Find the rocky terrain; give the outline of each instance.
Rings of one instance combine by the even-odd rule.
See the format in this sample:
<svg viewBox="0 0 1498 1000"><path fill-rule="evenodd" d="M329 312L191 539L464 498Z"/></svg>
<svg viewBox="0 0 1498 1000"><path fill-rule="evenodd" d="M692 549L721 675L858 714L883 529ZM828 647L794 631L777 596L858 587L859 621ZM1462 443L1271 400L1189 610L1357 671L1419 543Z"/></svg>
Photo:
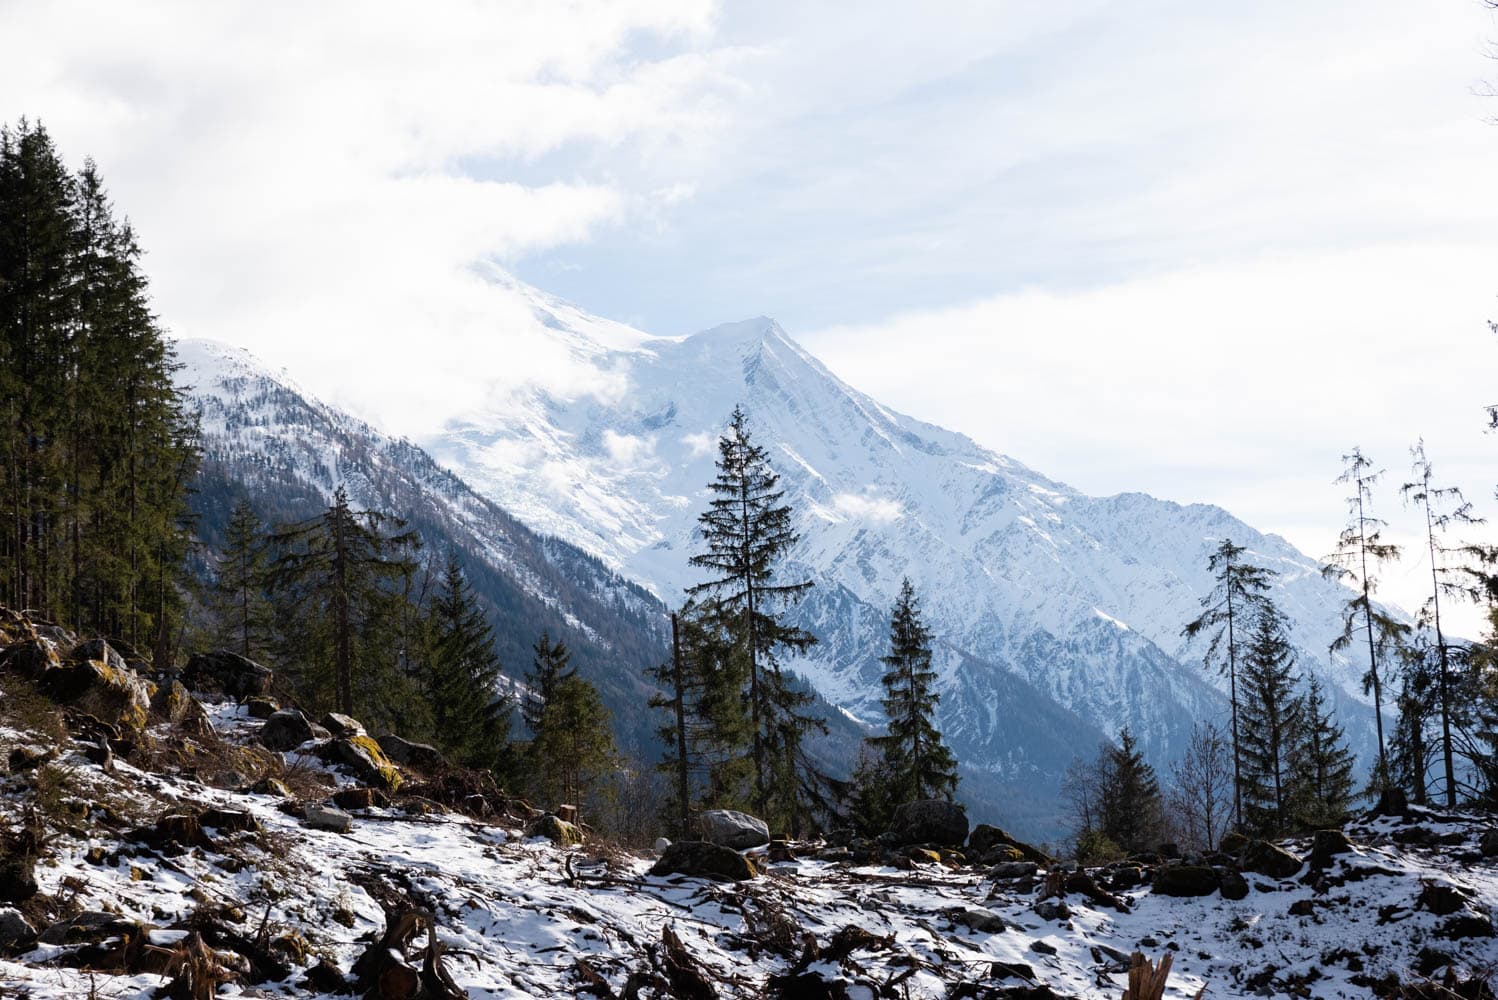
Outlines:
<svg viewBox="0 0 1498 1000"><path fill-rule="evenodd" d="M566 806L547 814L505 794L482 775L449 767L439 753L330 714L317 722L272 700L273 673L229 653L196 655L177 676L154 675L132 652L0 608L0 994L30 998L267 996L480 997L1118 997L1135 952L1174 960L1166 996L1257 996L1492 996L1483 983L1498 961L1492 914L1498 902L1498 831L1488 817L1407 810L1277 845L1229 837L1220 853L1182 858L1168 847L1096 870L1061 863L944 803L909 803L879 839L838 835L806 844L778 841L752 816L711 814L702 839L637 852L600 842Z"/></svg>

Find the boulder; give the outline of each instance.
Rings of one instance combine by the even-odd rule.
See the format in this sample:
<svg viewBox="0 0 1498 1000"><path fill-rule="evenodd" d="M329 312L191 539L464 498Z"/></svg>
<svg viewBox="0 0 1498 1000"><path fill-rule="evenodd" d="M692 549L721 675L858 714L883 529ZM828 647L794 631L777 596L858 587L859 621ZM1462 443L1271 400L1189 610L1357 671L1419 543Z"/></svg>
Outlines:
<svg viewBox="0 0 1498 1000"><path fill-rule="evenodd" d="M284 752L292 750L315 738L316 733L311 723L300 711L293 709L285 709L275 712L265 721L258 735L259 742L270 750Z"/></svg>
<svg viewBox="0 0 1498 1000"><path fill-rule="evenodd" d="M650 870L651 874L660 876L676 874L722 881L740 881L755 878L757 873L751 861L733 849L703 841L677 841L668 847Z"/></svg>
<svg viewBox="0 0 1498 1000"><path fill-rule="evenodd" d="M337 790L332 797L333 803L340 808L345 810L366 809L374 808L383 796L373 788L363 787L355 787Z"/></svg>
<svg viewBox="0 0 1498 1000"><path fill-rule="evenodd" d="M201 732L203 728L211 726L205 710L180 681L173 680L158 688L150 703L150 711L153 718L176 725L183 725Z"/></svg>
<svg viewBox="0 0 1498 1000"><path fill-rule="evenodd" d="M18 942L29 940L35 936L35 929L20 911L10 907L0 908L0 947L7 947Z"/></svg>
<svg viewBox="0 0 1498 1000"><path fill-rule="evenodd" d="M43 674L40 683L45 693L55 701L66 704L109 725L124 729L139 730L147 724L152 690L139 675L125 667L123 659L101 639L79 644L75 651L85 656L72 655L57 667Z"/></svg>
<svg viewBox="0 0 1498 1000"><path fill-rule="evenodd" d="M1479 849L1483 857L1493 857L1498 856L1498 829L1491 829L1482 833L1479 839Z"/></svg>
<svg viewBox="0 0 1498 1000"><path fill-rule="evenodd" d="M771 841L767 824L759 818L735 810L720 809L704 811L699 818L704 841L737 850L744 850L765 845Z"/></svg>
<svg viewBox="0 0 1498 1000"><path fill-rule="evenodd" d="M348 813L335 807L310 803L303 808L304 820L309 827L339 833L348 833L353 827L353 817Z"/></svg>
<svg viewBox="0 0 1498 1000"><path fill-rule="evenodd" d="M8 768L11 773L20 773L33 770L50 760L56 755L56 751L47 748L24 745L18 745L11 750L8 759Z"/></svg>
<svg viewBox="0 0 1498 1000"><path fill-rule="evenodd" d="M59 669L62 664L56 646L46 639L32 638L12 644L0 650L0 672L7 672L34 680L51 670Z"/></svg>
<svg viewBox="0 0 1498 1000"><path fill-rule="evenodd" d="M1246 871L1274 878L1290 878L1299 872L1303 865L1302 860L1286 850L1266 841L1254 841L1243 851L1243 867Z"/></svg>
<svg viewBox="0 0 1498 1000"><path fill-rule="evenodd" d="M253 794L270 795L285 798L291 797L290 789L279 779L272 777L264 777L254 784L250 790Z"/></svg>
<svg viewBox="0 0 1498 1000"><path fill-rule="evenodd" d="M1310 857L1310 863L1313 869L1324 869L1330 866L1334 857L1343 854L1355 853L1355 848L1344 832L1338 829L1323 829L1315 832Z"/></svg>
<svg viewBox="0 0 1498 1000"><path fill-rule="evenodd" d="M275 699L267 697L251 697L245 701L245 708L248 715L253 718L262 719L267 719L281 708Z"/></svg>
<svg viewBox="0 0 1498 1000"><path fill-rule="evenodd" d="M444 755L436 748L430 745L411 741L390 733L385 733L377 737L378 744L388 757L398 764L411 767L424 772L447 771L451 767Z"/></svg>
<svg viewBox="0 0 1498 1000"><path fill-rule="evenodd" d="M336 738L318 747L318 754L325 762L346 768L364 784L390 792L396 791L404 781L398 769L385 755L376 742L367 736L355 736L348 738Z"/></svg>
<svg viewBox="0 0 1498 1000"><path fill-rule="evenodd" d="M114 914L101 911L84 911L76 916L52 924L42 931L38 939L40 944L55 945L87 943L98 943L129 933L139 933L140 925Z"/></svg>
<svg viewBox="0 0 1498 1000"><path fill-rule="evenodd" d="M193 654L183 672L182 680L191 690L222 694L241 700L252 697L263 697L270 694L274 674L268 667L228 650Z"/></svg>
<svg viewBox="0 0 1498 1000"><path fill-rule="evenodd" d="M332 737L339 738L350 738L367 735L365 728L361 723L349 716L333 712L329 712L324 715L320 721L320 725L327 730Z"/></svg>
<svg viewBox="0 0 1498 1000"><path fill-rule="evenodd" d="M1228 870L1219 873L1220 892L1224 899L1233 900L1241 900L1248 896L1250 887L1242 874L1236 871Z"/></svg>
<svg viewBox="0 0 1498 1000"><path fill-rule="evenodd" d="M1237 854L1250 845L1251 839L1242 833L1234 831L1223 836L1220 843L1220 852L1227 854Z"/></svg>
<svg viewBox="0 0 1498 1000"><path fill-rule="evenodd" d="M928 799L904 803L896 809L891 825L891 832L897 835L899 844L930 843L945 846L960 847L967 841L969 824L965 810L961 805L945 800Z"/></svg>
<svg viewBox="0 0 1498 1000"><path fill-rule="evenodd" d="M1063 900L1053 898L1037 901L1031 909L1042 919L1053 921L1063 921L1069 919L1071 914L1069 907Z"/></svg>
<svg viewBox="0 0 1498 1000"><path fill-rule="evenodd" d="M1470 898L1466 891L1452 884L1431 882L1424 885L1417 900L1417 908L1424 909L1438 916L1448 916L1465 909Z"/></svg>
<svg viewBox="0 0 1498 1000"><path fill-rule="evenodd" d="M36 896L40 890L34 874L34 859L28 855L13 854L0 861L0 903L16 904L25 902Z"/></svg>
<svg viewBox="0 0 1498 1000"><path fill-rule="evenodd" d="M672 842L668 838L662 837L656 840L653 846L653 852L657 855L663 854L665 850L670 847Z"/></svg>
<svg viewBox="0 0 1498 1000"><path fill-rule="evenodd" d="M1219 875L1209 867L1199 865L1177 864L1164 866L1155 871L1152 893L1175 897L1198 897L1210 895L1220 888Z"/></svg>
<svg viewBox="0 0 1498 1000"><path fill-rule="evenodd" d="M527 831L527 835L545 837L560 846L574 846L582 843L584 838L581 830L578 826L548 812L531 823Z"/></svg>
<svg viewBox="0 0 1498 1000"><path fill-rule="evenodd" d="M1027 878L1034 877L1038 871L1038 866L1035 862L1027 861L1008 861L993 866L988 873L988 878L996 880Z"/></svg>
<svg viewBox="0 0 1498 1000"><path fill-rule="evenodd" d="M1004 932L1007 928L1005 921L997 914L990 910L983 908L973 908L960 911L952 916L955 924L960 924L980 933L994 934Z"/></svg>

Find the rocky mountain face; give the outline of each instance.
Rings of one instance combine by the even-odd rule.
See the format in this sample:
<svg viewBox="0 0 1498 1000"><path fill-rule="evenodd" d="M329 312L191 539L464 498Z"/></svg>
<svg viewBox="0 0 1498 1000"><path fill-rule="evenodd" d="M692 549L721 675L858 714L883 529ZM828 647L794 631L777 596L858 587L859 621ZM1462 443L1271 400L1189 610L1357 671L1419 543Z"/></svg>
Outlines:
<svg viewBox="0 0 1498 1000"><path fill-rule="evenodd" d="M531 645L544 628L568 644L580 669L613 705L623 746L643 754L652 746L654 721L637 709L649 697L642 670L661 661L668 644L666 610L656 597L573 544L528 527L494 501L479 494L409 441L393 438L303 392L286 376L269 372L245 352L209 341L182 341L176 347L183 366L176 377L200 412L203 461L193 500L200 535L211 547L220 543L228 514L240 496L249 496L265 523L286 523L308 518L324 509L338 484L345 484L354 506L397 514L421 533L425 555L441 559L454 550L496 628L502 660L510 677L520 679L531 664Z"/></svg>
<svg viewBox="0 0 1498 1000"><path fill-rule="evenodd" d="M887 614L903 576L915 582L939 641L943 727L961 758L1012 788L1044 782L1050 795L1066 762L1128 725L1157 766L1179 755L1194 719L1226 720L1225 679L1202 669L1203 640L1187 644L1180 632L1210 588L1207 555L1226 536L1247 547L1251 559L1279 573L1273 597L1292 619L1302 668L1324 678L1358 752L1371 753L1373 716L1361 688L1363 661L1327 653L1347 590L1321 578L1319 562L1212 505L1181 505L1138 494L1091 497L955 433L898 413L843 382L769 319L754 319L682 338L657 338L600 321L533 290L524 289L535 312L599 389L565 396L538 384L485 412L456 415L442 433L422 442L438 460L531 526L575 543L672 603L695 578L687 563L720 432L733 405L740 404L783 481L801 536L785 574L813 579L817 586L795 613L823 642L796 666L828 699L857 719L878 724L878 658L886 642Z"/></svg>

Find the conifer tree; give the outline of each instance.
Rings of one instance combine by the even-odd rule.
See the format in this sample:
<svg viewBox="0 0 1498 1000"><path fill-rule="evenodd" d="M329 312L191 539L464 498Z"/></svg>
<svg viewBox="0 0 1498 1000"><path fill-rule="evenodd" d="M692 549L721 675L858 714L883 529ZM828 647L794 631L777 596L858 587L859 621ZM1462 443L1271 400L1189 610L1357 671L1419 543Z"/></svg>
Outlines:
<svg viewBox="0 0 1498 1000"><path fill-rule="evenodd" d="M242 498L234 507L227 522L223 549L218 558L218 573L214 582L213 591L220 624L229 647L237 650L244 657L254 659L260 656L272 629L270 605L265 594L268 570L266 530L249 499Z"/></svg>
<svg viewBox="0 0 1498 1000"><path fill-rule="evenodd" d="M806 793L817 777L815 768L803 753L802 739L809 730L825 731L825 722L805 712L813 700L810 693L789 683L780 666L780 651L803 652L816 641L811 634L782 620L781 611L810 587L810 582L785 583L775 577L779 565L797 538L777 475L770 467L765 450L752 441L743 408L736 407L719 442L716 477L710 485L713 496L698 522L704 549L689 559L692 566L709 571L709 580L687 589L741 649L746 668L748 712L751 721L752 807L769 822L797 828L807 817Z"/></svg>
<svg viewBox="0 0 1498 1000"><path fill-rule="evenodd" d="M895 790L896 778L886 757L869 740L865 740L856 766L851 777L848 810L853 826L864 836L874 837L890 828L895 809L903 800Z"/></svg>
<svg viewBox="0 0 1498 1000"><path fill-rule="evenodd" d="M1372 596L1377 586L1375 573L1379 564L1399 557L1399 547L1382 539L1385 522L1373 516L1372 491L1383 472L1374 470L1372 462L1356 448L1343 457L1344 471L1335 482L1351 484L1355 490L1348 499L1349 521L1339 537L1337 549L1329 556L1323 575L1348 583L1356 593L1344 604L1342 633L1332 642L1331 651L1339 652L1366 638L1368 667L1364 680L1365 688L1373 693L1378 746L1378 762L1373 784L1380 792L1391 786L1383 722L1383 684L1380 668L1381 655L1397 650L1407 627L1373 604Z"/></svg>
<svg viewBox="0 0 1498 1000"><path fill-rule="evenodd" d="M1436 666L1435 699L1440 718L1445 797L1447 809L1455 809L1457 802L1457 784L1452 726L1453 708L1450 655L1441 619L1441 597L1466 598L1474 596L1469 570L1459 557L1467 550L1463 547L1446 545L1445 534L1455 525L1469 526L1481 523L1458 487L1440 487L1433 484L1433 469L1420 439L1411 450L1413 479L1400 488L1407 503L1414 503L1424 515L1427 548L1431 564L1431 593L1422 610L1422 618L1428 620L1433 631ZM1422 787L1425 779L1421 770L1420 777Z"/></svg>
<svg viewBox="0 0 1498 1000"><path fill-rule="evenodd" d="M1441 668L1427 635L1421 632L1402 652L1399 674L1399 689L1395 700L1397 715L1389 756L1392 782L1395 786L1409 789L1411 802L1425 806L1429 800L1428 779L1431 749L1427 735L1428 725L1438 713L1438 674Z"/></svg>
<svg viewBox="0 0 1498 1000"><path fill-rule="evenodd" d="M889 652L881 659L887 669L882 678L885 693L882 704L888 720L888 735L870 738L870 743L882 753L895 803L938 797L950 799L958 782L956 761L934 724L934 712L940 696L935 689L936 673L932 666L931 637L923 622L913 584L905 578L891 616Z"/></svg>
<svg viewBox="0 0 1498 1000"><path fill-rule="evenodd" d="M1329 712L1319 680L1313 674L1309 679L1303 702L1304 737L1298 746L1294 764L1294 797L1296 822L1302 829L1317 829L1340 825L1352 802L1354 756L1347 745L1344 732Z"/></svg>
<svg viewBox="0 0 1498 1000"><path fill-rule="evenodd" d="M532 742L530 750L534 787L543 795L551 795L560 803L581 804L601 777L618 766L618 757L612 737L609 714L592 684L573 673L557 680L543 708L539 734Z"/></svg>
<svg viewBox="0 0 1498 1000"><path fill-rule="evenodd" d="M1296 658L1286 634L1284 621L1272 604L1265 603L1255 618L1242 663L1242 787L1244 818L1248 827L1262 834L1280 835L1288 831L1292 818L1292 765L1296 747L1302 738L1303 705L1296 692L1300 682L1295 670Z"/></svg>
<svg viewBox="0 0 1498 1000"><path fill-rule="evenodd" d="M558 685L574 676L577 670L570 665L571 653L560 639L552 641L548 630L544 630L534 646L532 666L526 677L528 692L523 704L522 717L533 738L541 738L547 721L545 711L546 706L554 696Z"/></svg>
<svg viewBox="0 0 1498 1000"><path fill-rule="evenodd" d="M1184 627L1181 634L1191 639L1203 634L1211 635L1203 663L1209 668L1215 663L1230 681L1231 735L1234 772L1234 821L1240 828L1243 823L1242 788L1242 743L1240 731L1239 665L1242 634L1264 605L1267 592L1276 573L1244 560L1245 549L1225 537L1209 557L1208 570L1216 575L1213 589L1201 599L1202 614Z"/></svg>
<svg viewBox="0 0 1498 1000"><path fill-rule="evenodd" d="M1146 762L1130 730L1126 727L1120 732L1119 743L1104 749L1098 805L1101 833L1126 852L1131 853L1150 848L1160 833L1162 824L1162 803L1158 782L1153 767Z"/></svg>
<svg viewBox="0 0 1498 1000"><path fill-rule="evenodd" d="M424 684L430 702L435 739L465 766L491 768L499 766L508 737L511 702L498 691L503 670L496 650L494 634L453 551L449 552L439 588L431 601L426 620L428 643Z"/></svg>
<svg viewBox="0 0 1498 1000"><path fill-rule="evenodd" d="M314 702L325 700L330 681L336 710L367 720L396 718L409 694L395 657L406 584L416 567L410 558L420 541L401 519L380 512L353 510L344 487L338 486L330 506L319 516L275 531L271 540L276 553L267 574L272 590L284 603L286 621L294 623L288 657L304 663L305 694Z"/></svg>

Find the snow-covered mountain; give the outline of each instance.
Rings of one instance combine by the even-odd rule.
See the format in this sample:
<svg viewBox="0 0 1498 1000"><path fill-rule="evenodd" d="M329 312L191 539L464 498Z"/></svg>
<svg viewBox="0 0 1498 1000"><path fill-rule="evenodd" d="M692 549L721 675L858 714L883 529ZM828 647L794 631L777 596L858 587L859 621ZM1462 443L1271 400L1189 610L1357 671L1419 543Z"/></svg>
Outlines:
<svg viewBox="0 0 1498 1000"><path fill-rule="evenodd" d="M304 392L287 374L270 371L245 351L210 341L184 340L175 345L182 367L176 378L200 414L203 460L193 499L200 534L210 545L218 542L229 510L240 496L250 497L262 519L271 523L301 520L322 511L338 485L345 485L355 506L397 514L420 532L428 556L441 560L453 549L495 625L502 660L512 678L521 678L530 663L530 645L544 628L572 648L574 659L613 704L639 705L649 696L641 671L666 655L666 610L651 594L570 543L533 530L472 489L409 441L391 437ZM643 751L652 738L653 721L638 712L618 716L624 745Z"/></svg>
<svg viewBox="0 0 1498 1000"><path fill-rule="evenodd" d="M1038 693L1065 711L1075 724L1047 723L1068 753L1090 753L1089 734L1131 728L1157 763L1176 757L1194 719L1225 717L1224 680L1201 668L1202 644L1187 644L1180 633L1210 586L1207 555L1224 536L1248 548L1252 559L1278 573L1275 598L1292 619L1303 666L1328 681L1353 740L1366 752L1373 720L1361 690L1362 663L1326 653L1348 591L1321 578L1317 561L1211 505L1181 505L1138 494L1090 497L955 433L900 414L846 384L766 317L725 325L685 338L653 338L515 284L597 390L565 396L536 384L484 412L456 415L442 433L422 442L438 459L531 526L583 546L672 604L695 577L687 562L715 456L715 442L734 404L744 405L754 434L780 472L802 536L787 572L809 576L818 584L797 614L823 641L799 667L824 695L857 717L877 723L877 658L885 643L887 611L904 576L916 583L941 644L942 721L960 756L1000 776L1056 775L1055 753L1031 747Z"/></svg>

